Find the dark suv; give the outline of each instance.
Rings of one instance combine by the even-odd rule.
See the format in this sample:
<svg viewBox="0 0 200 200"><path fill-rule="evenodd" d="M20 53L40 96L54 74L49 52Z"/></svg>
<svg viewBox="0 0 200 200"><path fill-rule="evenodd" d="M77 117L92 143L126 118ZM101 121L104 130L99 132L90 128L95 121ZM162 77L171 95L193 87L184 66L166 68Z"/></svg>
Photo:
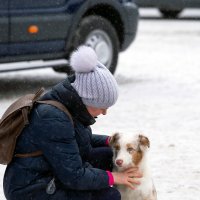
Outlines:
<svg viewBox="0 0 200 200"><path fill-rule="evenodd" d="M131 43L134 39L137 31L138 15L137 5L131 0L36 0L0 0L0 63L4 63L22 61L45 60L66 59L70 56L70 52L76 48L81 44L85 44L94 48L100 61L104 64L114 73L117 63L119 52L125 50ZM0 72L13 70L28 69L30 66L20 68L20 65L15 65L9 68L10 64L2 68L0 64ZM57 71L68 71L68 67L57 64L52 66Z"/></svg>

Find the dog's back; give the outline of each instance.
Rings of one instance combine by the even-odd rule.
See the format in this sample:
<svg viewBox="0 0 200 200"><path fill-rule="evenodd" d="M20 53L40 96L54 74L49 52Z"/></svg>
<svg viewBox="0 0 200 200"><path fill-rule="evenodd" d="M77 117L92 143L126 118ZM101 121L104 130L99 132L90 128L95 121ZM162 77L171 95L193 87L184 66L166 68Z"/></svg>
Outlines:
<svg viewBox="0 0 200 200"><path fill-rule="evenodd" d="M131 190L131 189L127 187L122 185L118 186L118 188L121 194L122 198L122 200L156 200L157 196L155 188L152 179L149 167L147 154L148 152L148 148L150 147L150 143L148 138L142 135L125 134L117 133L112 136L110 143L111 147L113 148L113 152L114 171L122 171L132 166L136 166L140 169L139 170L143 175L143 177L139 179L140 183L140 185L136 187L136 190Z"/></svg>

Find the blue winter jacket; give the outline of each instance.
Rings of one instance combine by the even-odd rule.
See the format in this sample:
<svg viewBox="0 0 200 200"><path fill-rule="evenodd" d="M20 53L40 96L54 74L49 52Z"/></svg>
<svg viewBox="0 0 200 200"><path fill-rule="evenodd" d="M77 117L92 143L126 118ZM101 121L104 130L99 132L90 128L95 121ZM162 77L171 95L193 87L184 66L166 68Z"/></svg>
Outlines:
<svg viewBox="0 0 200 200"><path fill-rule="evenodd" d="M92 135L90 127L96 121L88 112L81 99L71 85L68 78L54 87L42 97L42 100L57 100L67 107L73 117L74 125L71 122L68 116L62 111L52 105L42 104L35 105L30 117L30 124L25 127L17 142L15 153L30 153L40 150L44 153L42 156L26 158L13 158L12 162L7 167L4 178L4 191L5 195L8 200L49 199L64 199L62 194L59 198L58 192L65 193L65 200L68 199L90 199L90 195L89 191L97 190L109 187L109 179L106 171L92 167L87 161L93 147L105 145L106 137L108 136ZM47 184L53 179L51 178L55 178L56 191L54 194L50 195L46 193ZM75 192L79 191L80 196Z"/></svg>

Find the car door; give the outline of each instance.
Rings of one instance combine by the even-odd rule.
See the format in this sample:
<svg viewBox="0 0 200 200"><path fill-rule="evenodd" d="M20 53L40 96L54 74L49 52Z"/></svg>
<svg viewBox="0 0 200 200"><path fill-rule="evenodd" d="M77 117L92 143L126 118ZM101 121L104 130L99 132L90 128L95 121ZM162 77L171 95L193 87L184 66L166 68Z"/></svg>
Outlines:
<svg viewBox="0 0 200 200"><path fill-rule="evenodd" d="M199 8L200 6L200 0L185 0L185 3L186 7Z"/></svg>
<svg viewBox="0 0 200 200"><path fill-rule="evenodd" d="M40 54L63 51L61 50L64 49L64 40L66 36L67 32L68 17L64 9L68 1L68 0L14 0L10 0L10 28L11 32L10 41L11 42L10 49L11 55L15 55Z"/></svg>
<svg viewBox="0 0 200 200"><path fill-rule="evenodd" d="M0 56L4 56L8 54L8 50L9 34L9 26L8 28L9 20L8 9L9 1L7 0L0 0L0 30L1 28L0 33Z"/></svg>
<svg viewBox="0 0 200 200"><path fill-rule="evenodd" d="M154 7L156 4L158 0L135 0L136 4L140 7Z"/></svg>

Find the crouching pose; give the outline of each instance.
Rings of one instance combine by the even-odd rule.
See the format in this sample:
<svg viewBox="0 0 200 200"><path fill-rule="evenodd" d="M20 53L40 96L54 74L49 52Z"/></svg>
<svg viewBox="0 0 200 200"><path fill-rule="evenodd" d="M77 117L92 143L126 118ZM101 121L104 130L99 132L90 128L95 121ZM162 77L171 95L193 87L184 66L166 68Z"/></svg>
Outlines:
<svg viewBox="0 0 200 200"><path fill-rule="evenodd" d="M41 97L41 100L55 100L63 104L69 111L72 117L73 121L63 111L52 105L42 104L36 104L33 109L30 116L29 123L23 130L17 141L15 151L15 155L30 153L39 151L43 154L35 156L33 154L31 157L15 156L12 161L7 167L4 178L4 194L8 200L87 200L120 200L121 196L117 189L110 186L120 184L128 187L133 188L132 184L137 184L136 178L141 176L136 168L130 168L122 172L112 172L112 149L108 146L109 140L109 136L93 135L89 125L95 124L95 118L101 114L105 115L108 108L115 104L118 97L118 87L114 78L107 68L97 61L97 57L93 49L83 46L76 51L71 56L70 63L76 74L69 77L55 86L49 91Z"/></svg>

